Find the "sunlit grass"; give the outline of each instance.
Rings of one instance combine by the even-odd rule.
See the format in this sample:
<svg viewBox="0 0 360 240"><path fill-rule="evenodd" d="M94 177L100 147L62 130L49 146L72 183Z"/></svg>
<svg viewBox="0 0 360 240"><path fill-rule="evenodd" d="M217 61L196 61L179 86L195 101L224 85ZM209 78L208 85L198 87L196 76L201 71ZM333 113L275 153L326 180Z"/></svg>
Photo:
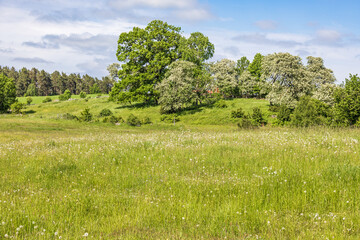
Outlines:
<svg viewBox="0 0 360 240"><path fill-rule="evenodd" d="M360 131L356 129L281 129L269 128L254 130L240 130L230 126L224 128L169 126L154 125L137 128L92 123L84 124L73 121L24 117L2 116L0 123L0 238L11 237L19 239L67 239L93 238L98 239L262 239L358 239L360 235L359 229L360 201L359 185L360 177L359 138Z"/></svg>

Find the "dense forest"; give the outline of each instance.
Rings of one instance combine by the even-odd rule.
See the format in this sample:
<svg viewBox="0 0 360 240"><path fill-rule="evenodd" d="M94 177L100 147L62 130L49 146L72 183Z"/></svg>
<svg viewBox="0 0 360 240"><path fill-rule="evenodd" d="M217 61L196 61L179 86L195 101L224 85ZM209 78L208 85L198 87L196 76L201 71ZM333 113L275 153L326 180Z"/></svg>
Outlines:
<svg viewBox="0 0 360 240"><path fill-rule="evenodd" d="M68 89L73 94L79 94L80 92L91 93L109 93L115 81L110 75L102 78L101 80L90 76L86 74L81 76L80 74L71 73L69 75L63 72L55 71L51 74L45 71L34 68L31 69L23 68L17 71L14 67L0 66L0 73L2 73L6 76L13 79L15 84L17 97L28 96L42 96L59 95L63 93Z"/></svg>

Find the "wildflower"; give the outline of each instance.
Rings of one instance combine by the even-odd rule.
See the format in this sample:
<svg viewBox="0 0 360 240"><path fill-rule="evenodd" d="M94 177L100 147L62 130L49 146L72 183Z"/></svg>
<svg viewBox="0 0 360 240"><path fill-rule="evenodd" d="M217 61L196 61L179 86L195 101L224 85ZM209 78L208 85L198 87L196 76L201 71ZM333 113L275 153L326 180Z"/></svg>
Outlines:
<svg viewBox="0 0 360 240"><path fill-rule="evenodd" d="M86 237L88 236L88 233L86 231L83 236Z"/></svg>
<svg viewBox="0 0 360 240"><path fill-rule="evenodd" d="M8 234L5 234L4 237L7 238L9 237Z"/></svg>

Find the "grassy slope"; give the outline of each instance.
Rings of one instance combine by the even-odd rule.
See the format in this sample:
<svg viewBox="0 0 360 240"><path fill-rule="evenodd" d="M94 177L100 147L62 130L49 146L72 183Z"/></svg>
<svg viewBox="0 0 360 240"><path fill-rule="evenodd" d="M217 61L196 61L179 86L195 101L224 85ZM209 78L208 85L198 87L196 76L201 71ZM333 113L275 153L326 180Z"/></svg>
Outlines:
<svg viewBox="0 0 360 240"><path fill-rule="evenodd" d="M35 118L0 117L0 236L16 236L20 239L54 239L61 235L63 239L80 239L86 233L95 239L217 239L257 239L332 239L358 239L360 235L360 194L358 187L360 177L359 142L360 130L298 129L261 129L249 131L228 127L224 129L192 129L181 127L167 129L148 126L137 128L99 124L82 124L77 122Z"/></svg>
<svg viewBox="0 0 360 240"><path fill-rule="evenodd" d="M60 114L69 113L77 115L86 107L90 108L91 113L98 115L103 108L107 108L114 112L115 115L122 116L125 120L131 113L141 118L148 116L155 123L160 123L160 106L142 107L136 107L137 105L130 106L126 105L125 106L117 104L113 102L109 102L106 96L99 98L92 98L86 102L84 99L79 99L78 96L73 96L74 100L70 101L33 104L27 107L26 112L35 112L26 116L28 117L57 118ZM268 111L268 102L264 100L252 99L236 99L227 101L228 107L223 109L215 108L208 108L202 107L198 109L184 111L180 116L180 124L185 125L229 125L237 123L238 120L230 118L231 111L236 109L242 107L245 112L251 112L253 107L260 107L266 116L271 114ZM33 97L34 102L42 102L37 99L38 98L42 99L44 97ZM20 102L25 102L26 98L19 98ZM270 116L268 121L272 121Z"/></svg>
<svg viewBox="0 0 360 240"><path fill-rule="evenodd" d="M159 107L137 108L124 107L110 102L105 98L94 98L87 102L80 100L31 105L26 110L33 113L21 116L0 114L0 239L6 235L24 239L80 239L87 234L95 239L211 239L258 239L360 239L360 193L358 189L360 178L360 129L291 129L265 128L254 130L238 130L229 117L231 110L241 107L248 111L254 106L259 106L266 112L267 102L262 100L242 99L228 101L229 109L205 109L180 116L181 122L175 126L159 123ZM150 116L155 124L140 127L118 126L99 123L80 123L76 121L58 119L58 114L65 113L79 114L85 107L89 107L92 113L97 114L105 107L126 118L131 112L140 117ZM217 124L207 126L198 124Z"/></svg>

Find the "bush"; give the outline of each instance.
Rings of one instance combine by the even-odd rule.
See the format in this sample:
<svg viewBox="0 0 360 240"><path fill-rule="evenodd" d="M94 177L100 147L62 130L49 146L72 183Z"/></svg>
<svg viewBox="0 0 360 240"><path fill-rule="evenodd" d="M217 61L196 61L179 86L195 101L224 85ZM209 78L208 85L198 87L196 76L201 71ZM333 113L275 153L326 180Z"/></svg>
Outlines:
<svg viewBox="0 0 360 240"><path fill-rule="evenodd" d="M317 125L323 125L328 124L328 119L327 119L330 115L330 107L324 103L318 100L312 98L308 96L306 96L301 98L296 107L293 114L291 121L292 125L299 127L305 127Z"/></svg>
<svg viewBox="0 0 360 240"><path fill-rule="evenodd" d="M254 125L258 126L262 126L267 124L267 120L265 119L264 119L262 111L258 107L254 107L253 110L253 112L251 116L252 120Z"/></svg>
<svg viewBox="0 0 360 240"><path fill-rule="evenodd" d="M29 105L30 105L33 100L30 96L28 97L27 97L26 101L28 106Z"/></svg>
<svg viewBox="0 0 360 240"><path fill-rule="evenodd" d="M144 124L151 124L152 122L150 118L146 116L146 117L143 118L142 123L142 124L146 125Z"/></svg>
<svg viewBox="0 0 360 240"><path fill-rule="evenodd" d="M20 114L22 109L23 109L23 104L18 102L16 102L11 105L11 109L12 113L19 114Z"/></svg>
<svg viewBox="0 0 360 240"><path fill-rule="evenodd" d="M137 117L132 114L131 113L127 119L126 123L131 126L141 126L141 122L138 117Z"/></svg>
<svg viewBox="0 0 360 240"><path fill-rule="evenodd" d="M92 113L91 115L90 110L89 108L85 108L84 111L83 111L80 113L81 115L79 119L79 120L87 122L90 122L92 119Z"/></svg>
<svg viewBox="0 0 360 240"><path fill-rule="evenodd" d="M239 128L246 129L251 129L256 127L256 125L254 125L252 121L247 117L244 118L243 117L237 125Z"/></svg>
<svg viewBox="0 0 360 240"><path fill-rule="evenodd" d="M122 117L120 117L122 116L116 117L112 115L113 116L107 117L106 116L103 120L104 123L110 123L114 124L119 123L123 123L124 121Z"/></svg>
<svg viewBox="0 0 360 240"><path fill-rule="evenodd" d="M86 98L87 94L85 92L81 91L79 96L81 97L79 98Z"/></svg>
<svg viewBox="0 0 360 240"><path fill-rule="evenodd" d="M228 107L225 101L224 100L220 100L214 103L214 107L219 108L227 108Z"/></svg>
<svg viewBox="0 0 360 240"><path fill-rule="evenodd" d="M106 108L104 110L103 108L99 114L100 117L105 117L113 115L112 111Z"/></svg>
<svg viewBox="0 0 360 240"><path fill-rule="evenodd" d="M74 119L78 120L78 117L69 113L66 113L62 115L61 118L63 119L70 120L74 120Z"/></svg>
<svg viewBox="0 0 360 240"><path fill-rule="evenodd" d="M52 102L52 99L50 97L47 97L42 101L43 103Z"/></svg>
<svg viewBox="0 0 360 240"><path fill-rule="evenodd" d="M278 113L276 117L275 125L277 125L281 126L288 122L290 122L291 118L291 109L284 105L282 105L278 107Z"/></svg>
<svg viewBox="0 0 360 240"><path fill-rule="evenodd" d="M168 114L166 115L162 115L160 119L160 120L164 122L173 123L175 119L175 123L176 122L180 121L179 117L175 114Z"/></svg>
<svg viewBox="0 0 360 240"><path fill-rule="evenodd" d="M245 116L245 112L243 111L241 107L239 108L238 109L231 112L231 118L243 118Z"/></svg>
<svg viewBox="0 0 360 240"><path fill-rule="evenodd" d="M59 100L61 101L65 101L70 99L71 97L71 92L69 90L65 90L65 92L61 95L59 95Z"/></svg>

